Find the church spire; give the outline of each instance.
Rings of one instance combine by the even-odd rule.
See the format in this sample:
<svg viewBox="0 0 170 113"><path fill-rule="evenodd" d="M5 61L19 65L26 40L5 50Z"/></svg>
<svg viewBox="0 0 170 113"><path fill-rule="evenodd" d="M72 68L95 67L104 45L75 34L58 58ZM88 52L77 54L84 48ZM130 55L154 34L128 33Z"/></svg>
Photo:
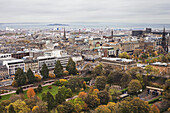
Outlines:
<svg viewBox="0 0 170 113"><path fill-rule="evenodd" d="M111 32L111 36L113 39L113 29Z"/></svg>
<svg viewBox="0 0 170 113"><path fill-rule="evenodd" d="M65 27L64 30L64 40L66 40L66 36Z"/></svg>
<svg viewBox="0 0 170 113"><path fill-rule="evenodd" d="M166 38L166 34L165 27L164 27L162 35L162 47L166 53L168 51L167 47Z"/></svg>

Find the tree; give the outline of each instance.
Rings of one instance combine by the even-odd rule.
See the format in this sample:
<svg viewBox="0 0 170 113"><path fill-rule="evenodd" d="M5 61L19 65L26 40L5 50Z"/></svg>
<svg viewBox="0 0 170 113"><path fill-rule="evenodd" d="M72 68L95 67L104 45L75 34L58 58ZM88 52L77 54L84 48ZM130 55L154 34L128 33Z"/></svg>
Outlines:
<svg viewBox="0 0 170 113"><path fill-rule="evenodd" d="M34 113L34 112L38 111L39 107L38 106L34 106L32 109L32 112Z"/></svg>
<svg viewBox="0 0 170 113"><path fill-rule="evenodd" d="M85 105L86 103L81 99L83 98L76 98L69 101L74 105L75 112L76 111L78 113L82 111L82 109L85 109Z"/></svg>
<svg viewBox="0 0 170 113"><path fill-rule="evenodd" d="M110 98L109 97L109 93L106 91L101 91L97 94L98 96L98 97L100 100L100 104L107 104L109 102Z"/></svg>
<svg viewBox="0 0 170 113"><path fill-rule="evenodd" d="M111 110L111 113L116 113L115 106L116 104L114 102L110 102L107 104L107 108Z"/></svg>
<svg viewBox="0 0 170 113"><path fill-rule="evenodd" d="M65 112L66 113L70 113L74 112L74 106L71 102L67 101L68 102L64 102L63 104Z"/></svg>
<svg viewBox="0 0 170 113"><path fill-rule="evenodd" d="M31 69L29 67L29 69L26 74L28 80L28 84L29 82L30 84L35 82L36 80L36 79Z"/></svg>
<svg viewBox="0 0 170 113"><path fill-rule="evenodd" d="M102 105L98 106L95 110L95 113L112 113L111 110L106 106L108 105Z"/></svg>
<svg viewBox="0 0 170 113"><path fill-rule="evenodd" d="M30 98L34 97L35 96L35 92L33 88L29 88L27 92L27 97Z"/></svg>
<svg viewBox="0 0 170 113"><path fill-rule="evenodd" d="M83 83L83 89L86 90L87 86L85 80Z"/></svg>
<svg viewBox="0 0 170 113"><path fill-rule="evenodd" d="M56 104L62 104L65 100L66 99L64 94L63 94L62 90L58 90L58 94L55 95L55 98Z"/></svg>
<svg viewBox="0 0 170 113"><path fill-rule="evenodd" d="M7 109L9 113L9 108L12 104L13 106L13 107L16 113L26 113L30 111L30 107L29 109L25 102L21 100L18 100L16 101L15 102L10 104L7 106L6 105L6 109Z"/></svg>
<svg viewBox="0 0 170 113"><path fill-rule="evenodd" d="M11 104L9 108L9 113L16 113L12 104Z"/></svg>
<svg viewBox="0 0 170 113"><path fill-rule="evenodd" d="M121 93L119 90L115 89L110 89L110 95L112 96L112 100L117 100L117 98Z"/></svg>
<svg viewBox="0 0 170 113"><path fill-rule="evenodd" d="M40 94L41 93L43 89L42 88L41 84L39 84L37 90Z"/></svg>
<svg viewBox="0 0 170 113"><path fill-rule="evenodd" d="M164 99L169 101L170 99L170 79L167 79L165 82L164 91L163 99L164 97Z"/></svg>
<svg viewBox="0 0 170 113"><path fill-rule="evenodd" d="M84 99L85 103L89 106L87 107L93 108L97 107L100 103L100 99L96 96L98 95L89 95L89 94L85 97L85 101Z"/></svg>
<svg viewBox="0 0 170 113"><path fill-rule="evenodd" d="M40 72L43 77L43 79L44 79L48 78L49 72L48 68L45 63L44 63L41 70L40 71Z"/></svg>
<svg viewBox="0 0 170 113"><path fill-rule="evenodd" d="M54 71L54 74L58 77L56 78L60 78L63 74L64 70L63 71L63 66L61 64L59 60L57 60Z"/></svg>
<svg viewBox="0 0 170 113"><path fill-rule="evenodd" d="M16 93L17 94L21 94L22 93L23 95L24 91L23 93L23 89L24 88L21 87L17 88Z"/></svg>
<svg viewBox="0 0 170 113"><path fill-rule="evenodd" d="M11 95L9 99L11 102L14 102L20 99L21 101L22 99L20 95Z"/></svg>
<svg viewBox="0 0 170 113"><path fill-rule="evenodd" d="M36 102L38 102L34 99L33 98L29 99L26 99L24 100L26 104L27 104L30 109L33 109L34 106L36 106Z"/></svg>
<svg viewBox="0 0 170 113"><path fill-rule="evenodd" d="M55 103L53 95L49 92L47 92L47 101L48 111L52 110L55 105Z"/></svg>
<svg viewBox="0 0 170 113"><path fill-rule="evenodd" d="M97 65L94 69L93 72L94 77L99 76L104 76L105 73L103 68L102 64Z"/></svg>
<svg viewBox="0 0 170 113"><path fill-rule="evenodd" d="M76 75L77 73L75 62L71 59L73 58L70 58L66 66L66 69L69 73L70 74Z"/></svg>
<svg viewBox="0 0 170 113"><path fill-rule="evenodd" d="M70 88L73 92L78 91L81 87L82 89L82 82L83 80L82 79L77 77L74 77L70 79L67 84L66 87Z"/></svg>
<svg viewBox="0 0 170 113"><path fill-rule="evenodd" d="M131 108L133 112L134 113L150 113L151 109L151 108L148 103L149 102L146 102L137 97L135 98L130 102L132 106L131 107Z"/></svg>
<svg viewBox="0 0 170 113"><path fill-rule="evenodd" d="M87 95L88 94L84 92L80 92L78 96L80 99L81 97L83 101Z"/></svg>
<svg viewBox="0 0 170 113"><path fill-rule="evenodd" d="M52 73L49 73L49 77L52 78L56 78L56 75Z"/></svg>
<svg viewBox="0 0 170 113"><path fill-rule="evenodd" d="M120 84L122 88L126 88L128 85L132 78L130 74L124 73L120 81Z"/></svg>
<svg viewBox="0 0 170 113"><path fill-rule="evenodd" d="M128 52L124 52L119 54L119 58L127 58L127 59L131 57L126 53Z"/></svg>
<svg viewBox="0 0 170 113"><path fill-rule="evenodd" d="M37 81L41 81L41 76L40 75L36 73L35 75L34 75Z"/></svg>
<svg viewBox="0 0 170 113"><path fill-rule="evenodd" d="M136 75L139 73L143 74L141 73L143 73L143 69L139 67L134 67L130 68L127 72L127 74L131 75L132 79L136 79Z"/></svg>
<svg viewBox="0 0 170 113"><path fill-rule="evenodd" d="M113 72L112 72L109 74L107 80L108 78L107 82L110 84L120 84L120 81L123 75L123 72L121 70L117 70Z"/></svg>
<svg viewBox="0 0 170 113"><path fill-rule="evenodd" d="M42 96L42 100L45 102L47 102L48 111L49 111L53 109L56 103L55 102L53 95L48 91L47 93L43 93Z"/></svg>
<svg viewBox="0 0 170 113"><path fill-rule="evenodd" d="M145 71L148 73L146 74L154 75L158 75L159 74L159 70L150 65L146 65L148 66L145 66Z"/></svg>
<svg viewBox="0 0 170 113"><path fill-rule="evenodd" d="M132 109L131 110L131 106L132 106L130 102L126 101L122 101L118 103L115 105L115 107L116 113L134 113ZM136 112L135 111L135 113L136 113Z"/></svg>
<svg viewBox="0 0 170 113"><path fill-rule="evenodd" d="M96 79L95 85L97 88L97 89L101 90L105 89L105 84L106 86L107 81L105 76L98 76Z"/></svg>
<svg viewBox="0 0 170 113"><path fill-rule="evenodd" d="M22 85L26 84L26 76L22 69L20 68L18 68L15 74L15 80L18 85L18 86L22 86Z"/></svg>
<svg viewBox="0 0 170 113"><path fill-rule="evenodd" d="M139 80L131 80L129 84L128 85L128 92L131 94L137 94L140 90L141 88L142 90L142 86Z"/></svg>
<svg viewBox="0 0 170 113"><path fill-rule="evenodd" d="M47 102L40 101L36 103L36 106L38 106L38 108L35 113L48 113L47 108Z"/></svg>
<svg viewBox="0 0 170 113"><path fill-rule="evenodd" d="M153 113L160 113L160 111L158 107L154 104L153 104L151 108Z"/></svg>

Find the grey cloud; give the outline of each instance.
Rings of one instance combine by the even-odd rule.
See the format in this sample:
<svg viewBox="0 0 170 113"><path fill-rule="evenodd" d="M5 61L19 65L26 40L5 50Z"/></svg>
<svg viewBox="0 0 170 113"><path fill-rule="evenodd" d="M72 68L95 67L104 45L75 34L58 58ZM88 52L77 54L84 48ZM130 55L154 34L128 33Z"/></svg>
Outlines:
<svg viewBox="0 0 170 113"><path fill-rule="evenodd" d="M136 23L140 22L143 23L170 23L170 1L168 0L114 0L1 0L0 3L0 22L55 22L77 22L75 21L82 22L125 22Z"/></svg>

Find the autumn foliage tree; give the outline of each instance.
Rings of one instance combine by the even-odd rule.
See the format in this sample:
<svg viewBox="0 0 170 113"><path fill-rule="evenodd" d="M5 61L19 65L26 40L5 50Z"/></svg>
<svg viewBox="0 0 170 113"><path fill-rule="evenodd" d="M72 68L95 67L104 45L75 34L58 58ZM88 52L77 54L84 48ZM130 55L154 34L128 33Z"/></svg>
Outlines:
<svg viewBox="0 0 170 113"><path fill-rule="evenodd" d="M98 106L95 110L95 113L112 113L111 110L106 106L108 105L102 105Z"/></svg>
<svg viewBox="0 0 170 113"><path fill-rule="evenodd" d="M160 111L158 107L154 104L153 104L151 108L153 113L160 113Z"/></svg>
<svg viewBox="0 0 170 113"><path fill-rule="evenodd" d="M27 92L27 97L30 98L35 96L35 92L33 88L29 88Z"/></svg>
<svg viewBox="0 0 170 113"><path fill-rule="evenodd" d="M78 97L83 99L84 100L87 95L88 94L84 92L80 92L78 96Z"/></svg>

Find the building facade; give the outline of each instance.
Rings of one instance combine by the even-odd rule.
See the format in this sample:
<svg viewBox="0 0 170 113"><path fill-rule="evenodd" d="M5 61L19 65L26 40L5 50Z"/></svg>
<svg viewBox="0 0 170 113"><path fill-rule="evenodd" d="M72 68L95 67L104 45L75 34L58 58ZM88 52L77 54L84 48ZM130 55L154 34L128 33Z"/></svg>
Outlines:
<svg viewBox="0 0 170 113"><path fill-rule="evenodd" d="M3 65L7 65L6 66L8 70L9 75L11 75L15 74L18 68L24 69L22 70L25 71L25 64L23 59L14 59L16 60L7 61L3 61Z"/></svg>

